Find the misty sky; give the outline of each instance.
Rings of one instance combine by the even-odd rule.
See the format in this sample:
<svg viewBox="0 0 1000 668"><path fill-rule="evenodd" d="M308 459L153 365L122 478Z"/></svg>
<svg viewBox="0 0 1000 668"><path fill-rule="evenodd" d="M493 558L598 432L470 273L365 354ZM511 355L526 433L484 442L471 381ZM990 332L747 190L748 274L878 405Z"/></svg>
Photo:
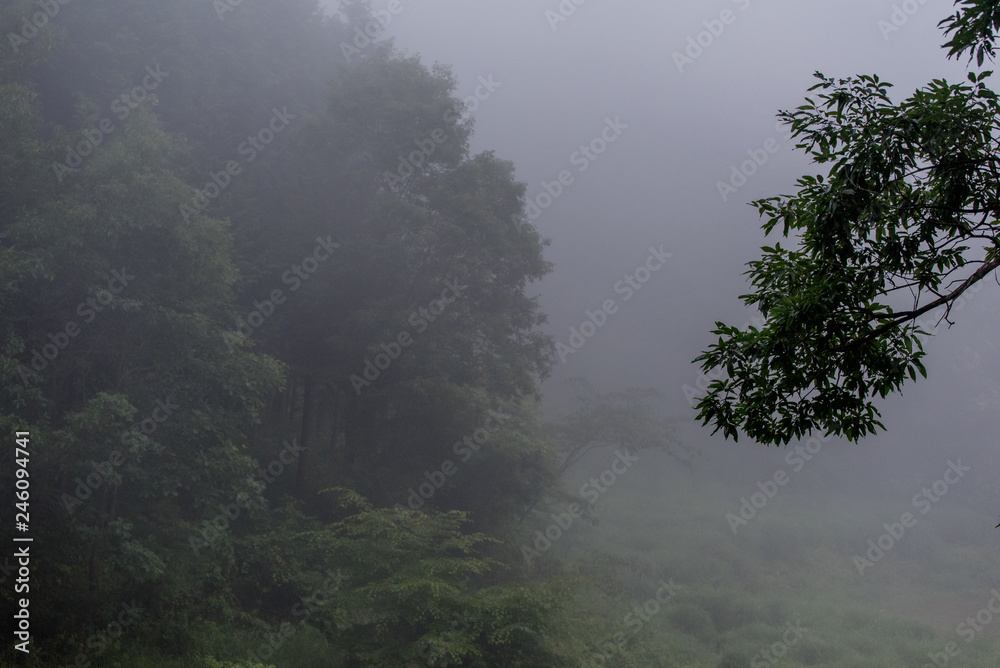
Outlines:
<svg viewBox="0 0 1000 668"><path fill-rule="evenodd" d="M557 367L545 390L556 397L564 377L583 376L605 389L652 386L666 393L672 414L692 417L681 387L694 384L699 371L689 362L712 341L709 331L717 319L739 326L755 315L744 309L737 297L748 290L743 273L765 241L750 199L791 192L796 177L814 170L777 128L775 112L799 105L818 70L831 77L873 72L894 85L897 100L938 76L957 81L965 77L964 62L946 61L937 23L953 10L951 0L904 3L913 15L900 14L901 3L866 0L822 2L586 0L561 21L558 0L509 0L502 3L404 0L385 33L404 51L453 67L461 97L473 95L481 77L501 84L477 108L473 151L492 149L513 162L533 201L565 169L574 180L536 220L537 228L552 241L546 253L556 269L537 289L551 332L560 343L609 297L620 308L580 350ZM998 388L993 371L1000 363L992 333L998 316L997 290L988 285L956 315L958 325L928 345L929 378L882 403L891 442L953 440L956 425L968 440L993 439ZM651 245L673 255L627 303L615 285L646 262ZM767 147L773 150L760 170L724 202L716 183L729 180L733 168ZM601 136L608 118L629 126L581 173L580 147ZM686 55L690 39L719 26L701 55L679 66L674 52Z"/></svg>

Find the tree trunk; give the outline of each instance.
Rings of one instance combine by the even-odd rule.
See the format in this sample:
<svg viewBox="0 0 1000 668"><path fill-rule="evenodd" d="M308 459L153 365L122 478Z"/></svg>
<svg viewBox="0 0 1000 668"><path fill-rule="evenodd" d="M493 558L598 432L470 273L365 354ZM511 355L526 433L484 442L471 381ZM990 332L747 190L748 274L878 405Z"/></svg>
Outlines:
<svg viewBox="0 0 1000 668"><path fill-rule="evenodd" d="M301 498L304 492L305 476L308 463L308 451L314 413L314 384L312 376L306 375L303 379L303 404L300 435L300 450L296 473L294 491L294 495Z"/></svg>

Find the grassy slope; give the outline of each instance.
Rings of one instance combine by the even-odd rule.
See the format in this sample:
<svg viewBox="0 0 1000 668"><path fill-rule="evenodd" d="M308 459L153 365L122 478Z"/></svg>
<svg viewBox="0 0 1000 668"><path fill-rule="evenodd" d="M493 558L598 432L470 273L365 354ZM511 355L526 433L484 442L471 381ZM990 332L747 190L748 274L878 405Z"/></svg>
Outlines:
<svg viewBox="0 0 1000 668"><path fill-rule="evenodd" d="M722 484L710 463L692 474L655 453L642 453L642 459L601 495L595 505L596 524L577 520L536 563L541 576L577 577L576 598L567 605L560 640L568 651L592 656L583 666L663 668L760 668L766 666L842 668L920 668L932 664L928 654L942 652L953 641L961 653L941 665L969 668L1000 667L1000 614L968 643L955 627L987 606L995 587L1000 592L1000 530L993 532L991 517L952 492L929 512L879 561L861 577L851 558L866 549L866 542L907 509L913 484L906 481L881 497L842 490L829 471L817 465L792 478L751 522L733 534L724 516L739 509L740 498L756 491L755 482L775 470L776 453L758 469L736 467L743 485ZM136 647L123 646L122 655L103 664L123 668L181 668L199 654L241 658L260 641L243 630L204 628L200 647L186 647L188 659L170 660ZM319 632L304 629L268 660L278 668L325 668L332 665L330 649ZM597 453L574 472L566 486L572 491L613 462L613 453ZM673 597L645 619L634 615L635 607L654 599L661 580L680 585ZM779 659L762 654L781 640L790 622L805 630ZM725 452L715 460L732 463Z"/></svg>
<svg viewBox="0 0 1000 668"><path fill-rule="evenodd" d="M998 537L987 515L948 498L926 513L880 561L860 575L851 558L866 549L866 539L877 536L883 522L899 518L900 507L862 496L810 493L808 480L791 480L753 520L734 534L725 520L726 513L739 511L739 497L756 490L752 484L734 495L732 488L677 468L653 454L642 465L627 473L596 503L598 525L578 523L556 542L551 553L592 559L594 554L614 554L634 561L634 568L617 568L617 578L582 596L591 612L614 619L606 632L588 643L595 656L616 630L624 635L624 648L605 660L592 659L590 665L696 667L821 666L831 668L921 667L931 663L929 653L943 651L947 642L955 642L960 654L949 659L947 665L981 668L1000 666L1000 614L969 642L955 631L959 624L985 607L1000 584L1000 563L997 559ZM624 617L638 603L650 599L660 578L672 579L683 588L639 629ZM808 629L779 659L765 657L763 652L780 640L790 621ZM579 476L570 489L586 480Z"/></svg>

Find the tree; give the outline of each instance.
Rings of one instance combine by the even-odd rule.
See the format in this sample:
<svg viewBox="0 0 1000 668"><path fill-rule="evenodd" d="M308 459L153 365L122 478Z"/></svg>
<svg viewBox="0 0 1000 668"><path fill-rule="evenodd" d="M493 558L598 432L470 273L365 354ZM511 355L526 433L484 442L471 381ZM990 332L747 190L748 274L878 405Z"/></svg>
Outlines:
<svg viewBox="0 0 1000 668"><path fill-rule="evenodd" d="M214 578L210 562L194 558L187 542L199 520L243 494L259 498L260 490L247 479L255 468L242 446L246 426L258 418L266 398L281 384L283 368L276 360L225 345L223 336L235 315L233 287L238 275L230 259L230 239L224 222L199 215L186 222L176 211L191 191L171 170L180 149L155 118L150 101L132 111L126 122L68 170L60 184L50 165L64 157L67 143L78 148L96 135L90 129L72 135L56 128L50 140L33 91L27 84L0 84L0 164L5 165L0 187L0 313L0 427L5 435L28 430L32 435L31 477L35 538L53 547L32 563L56 585L32 600L41 660L53 665L74 652L94 623L133 597L168 610ZM0 480L2 494L13 495L13 477ZM14 590L5 588L0 597L8 601Z"/></svg>
<svg viewBox="0 0 1000 668"><path fill-rule="evenodd" d="M817 73L817 98L779 115L815 162L829 166L828 174L800 178L797 194L754 201L768 235L781 224L782 236L795 238L792 248L764 247L762 259L748 263L753 291L740 299L759 308L765 324L743 330L717 322L718 341L696 359L705 371L723 368L729 377L714 381L698 406L698 417L737 440L740 431L763 443L785 443L818 429L855 441L883 426L873 399L900 390L906 379L927 374L922 364L924 322L950 321L952 307L965 291L1000 268L1000 228L995 217L1000 204L996 178L1000 172L1000 103L986 82L991 72L971 72L961 85L935 80L897 105L889 97L890 84L868 75L836 80ZM993 58L993 46L1000 24L1000 3L996 0L959 0L959 11L939 24L953 37L944 45L950 57Z"/></svg>
<svg viewBox="0 0 1000 668"><path fill-rule="evenodd" d="M659 449L690 470L700 453L697 448L686 444L679 438L676 419L658 417L654 402L664 397L655 389L631 388L616 392L600 393L584 378L569 378L567 384L576 388L575 405L573 410L552 423L546 425L552 445L549 449L558 462L550 465L556 480L562 479L565 474L594 452L614 450L613 458L623 454L638 458L642 451ZM587 515L591 516L595 501L579 493L551 483L537 486L532 498L523 491L517 497L530 500L521 513L521 521L542 519L546 523L568 503L587 502ZM541 482L549 482L543 477L539 476Z"/></svg>
<svg viewBox="0 0 1000 668"><path fill-rule="evenodd" d="M292 573L301 591L329 591L330 604L313 596L312 621L331 636L335 665L394 666L567 666L577 664L565 655L561 616L553 614L566 600L565 586L543 583L521 586L508 582L502 572L508 568L490 556L489 546L498 542L481 533L469 533L467 512L455 511L440 513L372 507L369 501L349 489L333 488L322 491L337 514L337 521L314 530L260 537L249 567L267 573ZM285 593L284 610L293 606L299 595ZM267 563L267 554L282 554L282 563ZM282 549L267 549L278 540Z"/></svg>
<svg viewBox="0 0 1000 668"><path fill-rule="evenodd" d="M651 401L662 399L661 393L652 389L632 388L619 392L600 394L586 380L575 378L569 381L578 388L576 409L554 425L558 441L563 444L559 474L563 473L590 453L599 448L620 447L633 452L653 448L660 449L689 468L698 454L697 450L681 442L677 434L676 420L656 418Z"/></svg>
<svg viewBox="0 0 1000 668"><path fill-rule="evenodd" d="M567 665L553 614L564 595L528 582L491 538L556 482L555 461L539 424L536 381L551 367L551 339L537 329L545 320L527 286L549 271L538 232L522 221L525 186L515 180L514 166L489 152L469 156L470 121L448 69L401 56L386 44L371 44L347 62L340 46L369 15L363 0L347 6L348 23L322 17L314 0L258 5L188 0L96 0L84 6L14 0L0 9L0 34L24 34L0 68L0 432L30 431L33 537L49 546L31 565L52 586L32 599L33 665L144 664L146 655L183 656L185 665L263 666L259 661L218 663L218 635L264 641L274 654L274 630L303 629L293 642L320 655L331 646L352 665L396 665L430 655L434 665ZM144 609L142 619L119 644L93 647L124 599ZM321 613L300 603L327 589L326 566L346 565L357 578ZM349 487L355 511L348 516L322 489ZM273 665L306 665L290 648ZM474 618L462 632L451 628L456 613ZM342 595L353 607L349 617L331 604ZM0 495L13 496L13 477L1 478ZM0 665L11 665L16 648L0 649ZM0 564L0 582L11 576L10 561ZM11 604L15 589L4 586L0 599Z"/></svg>
<svg viewBox="0 0 1000 668"><path fill-rule="evenodd" d="M468 464L433 501L435 508L469 510L481 530L484 517L499 518L499 510L518 506L521 493L533 494L528 482L547 475L538 462L545 458L539 446L522 443L532 421L520 404L533 402L538 378L544 377L551 365L552 340L537 329L545 321L537 300L526 291L550 269L542 254L544 243L534 228L510 224L523 213L525 186L515 180L514 166L490 152L469 156L470 122L447 67L426 68L416 57L403 57L387 45L376 45L335 79L326 111L301 117L283 145L256 162L232 192L260 199L252 215L233 215L233 224L254 231L255 262L268 268L246 290L247 312L276 287L284 288L288 299L251 337L256 346L290 366L291 385L313 386L301 404L313 406L312 441L329 444L312 458L299 498L315 498L314 491L334 483L351 487L378 505L405 502L416 482L412 473L433 470L449 457L471 456ZM320 237L339 245L310 277L287 286L276 278L301 263ZM491 410L517 416L496 431L475 458L454 443L484 428ZM274 175L258 180L257 171Z"/></svg>

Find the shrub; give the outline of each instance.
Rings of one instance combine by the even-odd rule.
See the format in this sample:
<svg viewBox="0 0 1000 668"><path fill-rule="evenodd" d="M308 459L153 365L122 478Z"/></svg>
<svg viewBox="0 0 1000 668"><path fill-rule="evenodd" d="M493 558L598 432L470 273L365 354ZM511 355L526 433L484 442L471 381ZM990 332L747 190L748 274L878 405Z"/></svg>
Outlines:
<svg viewBox="0 0 1000 668"><path fill-rule="evenodd" d="M692 604L683 604L669 612L669 620L674 627L688 634L707 641L713 639L716 634L716 629L710 616L704 609Z"/></svg>
<svg viewBox="0 0 1000 668"><path fill-rule="evenodd" d="M276 668L272 665L267 665L258 663L219 661L210 657L206 657L204 661L205 663L205 668Z"/></svg>
<svg viewBox="0 0 1000 668"><path fill-rule="evenodd" d="M751 668L751 662L749 657L747 657L745 653L737 651L726 651L720 660L717 668Z"/></svg>

